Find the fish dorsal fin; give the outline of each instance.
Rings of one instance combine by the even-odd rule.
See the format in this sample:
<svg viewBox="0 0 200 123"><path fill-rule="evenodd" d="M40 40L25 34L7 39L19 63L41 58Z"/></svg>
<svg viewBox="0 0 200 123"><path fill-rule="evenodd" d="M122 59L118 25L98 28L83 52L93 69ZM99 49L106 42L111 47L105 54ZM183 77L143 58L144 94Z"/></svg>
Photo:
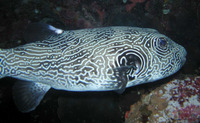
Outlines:
<svg viewBox="0 0 200 123"><path fill-rule="evenodd" d="M21 82L16 82L13 87L13 97L14 101L18 108L21 112L29 112L33 110L38 106L40 102L43 98L46 93L51 87L47 85L35 82L29 82L19 81Z"/></svg>
<svg viewBox="0 0 200 123"><path fill-rule="evenodd" d="M41 41L47 39L51 36L54 35L58 35L63 33L63 30L61 29L56 28L50 25L43 23L33 23L29 24L25 32L24 33L24 37L25 41L29 43L32 42L37 41Z"/></svg>

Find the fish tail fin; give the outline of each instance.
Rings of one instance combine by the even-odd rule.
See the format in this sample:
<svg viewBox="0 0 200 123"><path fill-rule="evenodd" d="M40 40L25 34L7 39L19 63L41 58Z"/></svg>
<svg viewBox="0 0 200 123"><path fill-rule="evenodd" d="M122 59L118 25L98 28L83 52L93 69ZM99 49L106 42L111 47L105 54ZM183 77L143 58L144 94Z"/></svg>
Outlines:
<svg viewBox="0 0 200 123"><path fill-rule="evenodd" d="M6 51L5 50L0 48L0 79L4 77L5 77L6 73L6 69L5 71L6 67L5 61L6 57Z"/></svg>

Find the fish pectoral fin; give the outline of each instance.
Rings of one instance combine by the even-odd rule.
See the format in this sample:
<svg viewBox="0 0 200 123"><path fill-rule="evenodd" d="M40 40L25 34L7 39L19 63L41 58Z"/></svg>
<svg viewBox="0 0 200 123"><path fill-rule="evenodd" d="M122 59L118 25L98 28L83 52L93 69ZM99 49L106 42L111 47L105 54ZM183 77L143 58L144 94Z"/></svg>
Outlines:
<svg viewBox="0 0 200 123"><path fill-rule="evenodd" d="M118 84L118 88L114 91L116 92L120 94L121 94L125 91L127 83L128 83L127 72L126 74L127 68L123 67L118 67L120 68L115 68L114 71L114 75L117 79Z"/></svg>
<svg viewBox="0 0 200 123"><path fill-rule="evenodd" d="M46 93L51 87L49 85L43 84L36 82L29 82L19 81L21 82L16 82L13 87L13 98L16 105L20 111L26 113L24 112L29 112L33 110L38 106L40 102L43 98Z"/></svg>

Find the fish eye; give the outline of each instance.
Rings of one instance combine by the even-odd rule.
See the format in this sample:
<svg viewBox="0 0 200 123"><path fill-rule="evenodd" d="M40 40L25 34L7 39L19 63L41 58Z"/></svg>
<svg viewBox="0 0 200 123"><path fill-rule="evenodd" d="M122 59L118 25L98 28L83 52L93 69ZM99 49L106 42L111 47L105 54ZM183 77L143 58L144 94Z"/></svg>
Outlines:
<svg viewBox="0 0 200 123"><path fill-rule="evenodd" d="M158 43L160 48L166 48L168 44L168 42L166 38L162 37L158 39Z"/></svg>

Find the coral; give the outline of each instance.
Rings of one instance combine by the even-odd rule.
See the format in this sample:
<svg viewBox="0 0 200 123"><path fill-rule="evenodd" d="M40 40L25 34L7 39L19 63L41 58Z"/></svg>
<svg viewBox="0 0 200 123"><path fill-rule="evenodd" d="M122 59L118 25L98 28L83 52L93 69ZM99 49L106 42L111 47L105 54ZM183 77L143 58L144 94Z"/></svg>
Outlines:
<svg viewBox="0 0 200 123"><path fill-rule="evenodd" d="M199 122L200 120L200 101L199 97L200 93L199 87L200 89L200 77L198 76L191 76L193 77L188 77L182 80L176 79L173 80L162 86L157 88L149 94L145 95L142 95L142 100L137 103L132 105L130 111L126 112L126 123L135 122L137 121L142 122L143 117L148 115L147 121L150 122L188 122L190 123L195 122ZM147 107L145 111L140 110L140 109L145 106ZM144 112L152 112L147 115ZM138 112L136 113L133 112Z"/></svg>
<svg viewBox="0 0 200 123"><path fill-rule="evenodd" d="M166 109L166 110L168 113L170 117L176 120L181 119L181 120L185 120L189 122L193 122L199 119L200 117L200 102L199 98L200 90L199 91L200 85L200 77L188 77L183 80L175 80L168 83L167 86L164 87L166 91L165 90L165 94L161 97L169 101L168 106ZM170 114L175 114L173 115L170 116Z"/></svg>
<svg viewBox="0 0 200 123"><path fill-rule="evenodd" d="M179 117L181 120L187 120L191 122L194 121L196 121L197 118L200 118L200 109L199 111L200 107L200 106L192 105L188 105L187 107L178 109L177 107L176 111L178 111Z"/></svg>
<svg viewBox="0 0 200 123"><path fill-rule="evenodd" d="M178 101L180 105L184 105L182 104L186 101L189 101L189 97L190 98L195 95L199 94L200 92L199 87L200 89L200 78L195 78L191 77L189 78L185 78L187 79L180 81L182 82L172 81L171 83L174 87L171 89L170 87L171 91L171 94L169 94L173 96L169 99L171 100L176 101ZM169 87L170 86L166 86L167 91Z"/></svg>
<svg viewBox="0 0 200 123"><path fill-rule="evenodd" d="M128 0L132 3L130 4L128 4L124 7L126 7L126 11L129 12L133 9L131 8L134 8L135 7L137 3L142 3L146 1L144 0Z"/></svg>
<svg viewBox="0 0 200 123"><path fill-rule="evenodd" d="M65 26L70 27L72 28L70 29L85 28L90 28L97 27L102 25L105 17L105 10L100 3L95 1L93 2L89 2L78 0L72 1L74 0L69 0L67 1L63 1L59 4L59 8L56 4L52 6L59 16L62 21L63 23L64 21Z"/></svg>
<svg viewBox="0 0 200 123"><path fill-rule="evenodd" d="M103 23L103 21L105 14L105 10L103 9L102 8L100 5L99 6L95 0L92 4L93 8L95 9L99 16L100 22Z"/></svg>

